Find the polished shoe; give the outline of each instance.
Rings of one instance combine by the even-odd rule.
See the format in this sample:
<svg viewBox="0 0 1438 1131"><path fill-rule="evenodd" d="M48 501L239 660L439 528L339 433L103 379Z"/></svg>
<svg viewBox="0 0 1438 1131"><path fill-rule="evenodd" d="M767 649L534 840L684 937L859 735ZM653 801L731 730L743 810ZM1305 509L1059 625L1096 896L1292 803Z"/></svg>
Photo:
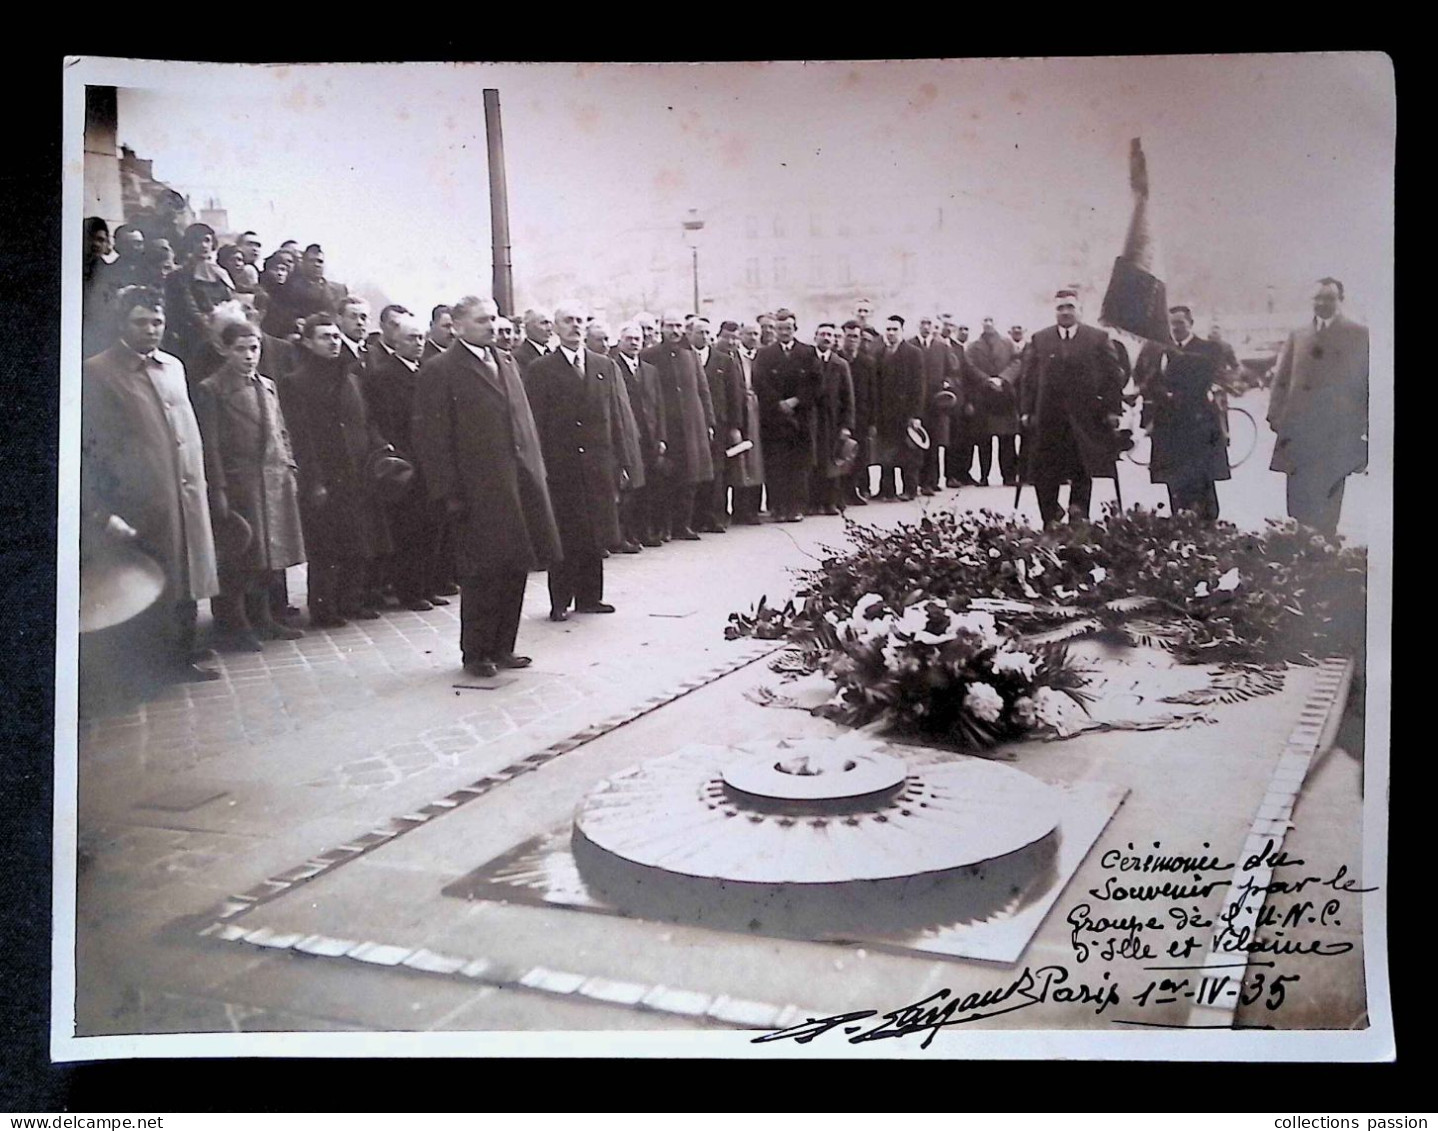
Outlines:
<svg viewBox="0 0 1438 1131"><path fill-rule="evenodd" d="M429 600L422 598L413 599L401 602L401 607L407 610L419 612L428 611L432 609L433 605Z"/></svg>
<svg viewBox="0 0 1438 1131"><path fill-rule="evenodd" d="M780 515L777 520L778 522L789 523L793 523L802 522L804 517L802 514L794 514Z"/></svg>
<svg viewBox="0 0 1438 1131"><path fill-rule="evenodd" d="M222 633L218 636L218 642L223 649L227 651L259 653L263 651L263 644L257 635L251 630L235 630Z"/></svg>
<svg viewBox="0 0 1438 1131"><path fill-rule="evenodd" d="M615 606L602 602L598 602L590 604L577 605L575 611L579 613L590 614L601 614L614 613L616 610Z"/></svg>
<svg viewBox="0 0 1438 1131"><path fill-rule="evenodd" d="M612 548L613 552L623 554L634 554L642 552L641 546L635 543L626 541Z"/></svg>
<svg viewBox="0 0 1438 1131"><path fill-rule="evenodd" d="M860 493L854 492L848 500L848 505L861 506L869 505L869 499Z"/></svg>
<svg viewBox="0 0 1438 1131"><path fill-rule="evenodd" d="M906 492L895 496L896 501L904 502L913 501L918 497L916 493Z"/></svg>
<svg viewBox="0 0 1438 1131"><path fill-rule="evenodd" d="M946 486L949 488L956 489L961 486L960 481L956 478L950 477L946 479Z"/></svg>
<svg viewBox="0 0 1438 1131"><path fill-rule="evenodd" d="M430 605L437 607L447 606L451 603L447 597L436 595L432 595L429 599Z"/></svg>
<svg viewBox="0 0 1438 1131"><path fill-rule="evenodd" d="M438 596L445 597L451 597L459 595L459 587L450 583L436 588L435 592Z"/></svg>
<svg viewBox="0 0 1438 1131"><path fill-rule="evenodd" d="M551 609L548 615L548 619L553 622L563 622L569 620L569 614L568 610Z"/></svg>
<svg viewBox="0 0 1438 1131"><path fill-rule="evenodd" d="M338 615L320 614L310 614L310 624L311 628L328 629L341 628L347 626L349 622L346 618Z"/></svg>
<svg viewBox="0 0 1438 1131"><path fill-rule="evenodd" d="M644 539L642 545L648 548L659 548L663 546L665 540L655 537L657 538L652 538Z"/></svg>
<svg viewBox="0 0 1438 1131"><path fill-rule="evenodd" d="M716 525L708 525L698 528L698 533L723 534L727 532L727 528Z"/></svg>
<svg viewBox="0 0 1438 1131"><path fill-rule="evenodd" d="M840 509L834 505L827 505L820 509L823 516L834 516L840 514Z"/></svg>
<svg viewBox="0 0 1438 1131"><path fill-rule="evenodd" d="M305 637L303 630L275 622L260 626L259 633L264 639L279 640L295 640Z"/></svg>
<svg viewBox="0 0 1438 1131"><path fill-rule="evenodd" d="M466 661L463 665L463 670L472 675L482 678L492 678L498 675L498 667L495 662L487 660L476 660L474 661Z"/></svg>
<svg viewBox="0 0 1438 1131"><path fill-rule="evenodd" d="M976 481L968 474L960 475L957 481L959 486L977 486Z"/></svg>
<svg viewBox="0 0 1438 1131"><path fill-rule="evenodd" d="M359 607L361 608L345 610L344 615L350 619L365 620L373 620L380 619L381 615L379 611L371 607Z"/></svg>
<svg viewBox="0 0 1438 1131"><path fill-rule="evenodd" d="M1003 486L1008 487L1014 487L1018 485L1017 479L1013 478L1005 478L1003 481Z"/></svg>
<svg viewBox="0 0 1438 1131"><path fill-rule="evenodd" d="M936 495L937 491L934 487L924 486L919 489L919 494L926 496L932 496Z"/></svg>
<svg viewBox="0 0 1438 1131"><path fill-rule="evenodd" d="M684 540L689 541L700 540L700 534L690 529L684 529L673 535L675 540Z"/></svg>
<svg viewBox="0 0 1438 1131"><path fill-rule="evenodd" d="M509 669L521 669L529 667L533 662L531 657L512 654L497 657L495 662L498 667Z"/></svg>

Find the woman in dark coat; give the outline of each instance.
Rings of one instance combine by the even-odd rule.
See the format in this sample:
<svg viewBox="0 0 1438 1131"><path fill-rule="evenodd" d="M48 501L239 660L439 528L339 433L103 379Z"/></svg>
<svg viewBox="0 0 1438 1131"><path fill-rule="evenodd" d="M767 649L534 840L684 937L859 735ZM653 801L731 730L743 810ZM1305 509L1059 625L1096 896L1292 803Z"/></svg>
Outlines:
<svg viewBox="0 0 1438 1131"><path fill-rule="evenodd" d="M192 224L185 230L180 250L180 266L165 279L167 330L164 348L179 358L188 371L208 347L208 319L214 307L234 296L235 290L229 275L216 263L217 242L213 229L204 224ZM192 390L198 382L191 377L188 382Z"/></svg>
<svg viewBox="0 0 1438 1131"><path fill-rule="evenodd" d="M261 651L261 639L296 639L304 634L273 621L267 594L271 573L305 561L298 497L297 470L274 381L257 373L261 344L260 332L245 321L227 323L218 336L225 363L194 389L193 398L202 436L221 591L211 602L217 625L239 649Z"/></svg>

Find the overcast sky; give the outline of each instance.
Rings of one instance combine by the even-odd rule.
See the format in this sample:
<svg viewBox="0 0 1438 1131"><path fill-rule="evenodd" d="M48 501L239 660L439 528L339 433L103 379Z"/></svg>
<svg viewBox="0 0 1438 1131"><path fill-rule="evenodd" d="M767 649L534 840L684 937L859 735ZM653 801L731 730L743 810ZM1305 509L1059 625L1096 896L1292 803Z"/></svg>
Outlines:
<svg viewBox="0 0 1438 1131"><path fill-rule="evenodd" d="M943 189L968 202L970 258L998 290L1029 296L1070 280L1026 279L1026 265L1079 237L1069 217L1087 216L1093 278L1105 278L1128 219L1128 138L1143 138L1170 294L1218 305L1274 285L1280 308L1302 307L1312 279L1327 273L1343 277L1360 314L1390 289L1394 108L1390 64L1380 55L793 64L601 65L560 64L246 67L88 62L86 81L119 84L119 140L153 161L156 176L191 194L196 207L218 195L237 225L259 230L268 250L286 237L325 244L332 278L374 282L415 309L489 287L490 262L482 87L501 90L518 285L604 245L604 232L678 221L688 208L730 207L747 196L801 197L832 208L889 199L898 210L916 189ZM582 263L579 272L603 280L603 260Z"/></svg>

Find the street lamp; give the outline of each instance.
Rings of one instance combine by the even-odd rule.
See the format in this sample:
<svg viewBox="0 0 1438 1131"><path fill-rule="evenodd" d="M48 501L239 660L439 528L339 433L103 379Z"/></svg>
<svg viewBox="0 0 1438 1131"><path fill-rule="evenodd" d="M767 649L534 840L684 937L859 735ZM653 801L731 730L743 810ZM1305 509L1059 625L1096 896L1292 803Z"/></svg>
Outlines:
<svg viewBox="0 0 1438 1131"><path fill-rule="evenodd" d="M698 253L697 233L704 228L704 220L698 216L698 209L690 208L687 216L682 222L685 241L690 245L692 256L693 284L693 305L692 309L695 314L701 313L700 304Z"/></svg>

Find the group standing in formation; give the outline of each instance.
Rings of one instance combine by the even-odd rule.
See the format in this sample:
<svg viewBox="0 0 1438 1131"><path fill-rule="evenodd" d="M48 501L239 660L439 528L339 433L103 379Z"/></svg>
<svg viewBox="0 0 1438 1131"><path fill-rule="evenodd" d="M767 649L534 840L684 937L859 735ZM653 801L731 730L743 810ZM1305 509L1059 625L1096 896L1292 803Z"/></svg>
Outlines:
<svg viewBox="0 0 1438 1131"><path fill-rule="evenodd" d="M789 309L716 324L696 313L639 314L612 330L573 301L511 320L490 299L469 295L420 317L392 303L371 328L369 303L326 277L323 248L287 243L266 258L253 231L224 246L200 223L168 239L88 220L86 230L82 482L85 546L135 539L166 571L167 595L140 628L173 677L215 679L195 641L197 601L210 599L219 642L243 650L303 635L285 585L286 568L307 561L309 625L329 629L397 607L423 611L459 595L463 666L480 677L531 663L515 650L527 574L547 569L551 620L616 611L604 598L604 560L771 520L779 523L994 481L1034 486L1045 523L1088 517L1092 479L1116 476L1125 390L1132 378L1152 440L1151 477L1167 485L1172 506L1217 520L1216 481L1229 478L1222 390L1236 359L1224 342L1195 338L1190 308L1170 309L1171 341L1145 343L1132 367L1122 343L1081 320L1079 297L1068 289L1055 294L1055 323L1032 334L985 318L978 336L950 315L876 318L868 301L843 320L819 322L807 342ZM1342 316L1342 283L1322 279L1314 299L1315 323L1291 335L1276 366L1269 422L1279 436L1272 469L1287 473L1290 515L1329 534L1336 528L1346 475L1366 465L1368 331Z"/></svg>

